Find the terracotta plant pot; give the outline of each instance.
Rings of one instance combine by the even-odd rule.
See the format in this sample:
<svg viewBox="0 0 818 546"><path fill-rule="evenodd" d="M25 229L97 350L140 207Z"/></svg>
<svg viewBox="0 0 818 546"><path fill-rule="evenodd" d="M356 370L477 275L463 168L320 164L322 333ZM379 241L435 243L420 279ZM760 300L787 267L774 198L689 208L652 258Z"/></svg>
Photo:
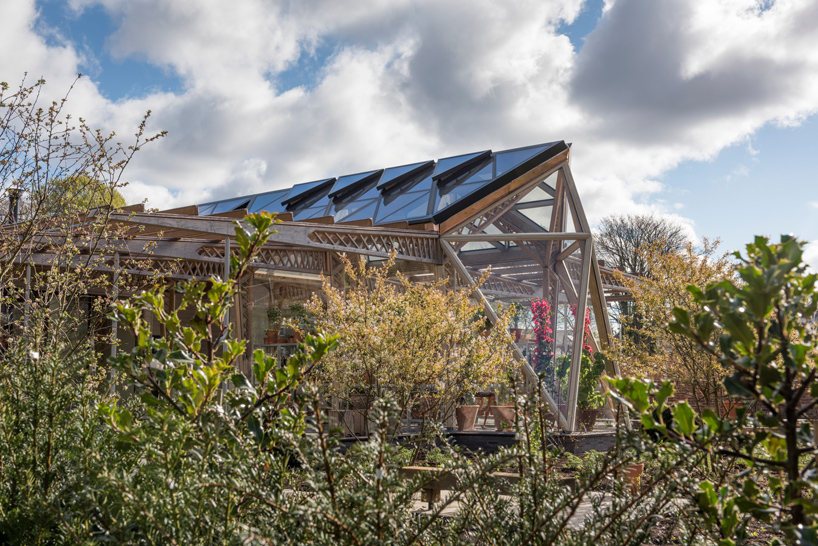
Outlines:
<svg viewBox="0 0 818 546"><path fill-rule="evenodd" d="M514 337L514 341L516 342L520 342L521 337L523 329L517 328L510 328L509 331L512 335Z"/></svg>
<svg viewBox="0 0 818 546"><path fill-rule="evenodd" d="M295 343L301 343L303 340L303 336L301 331L296 329L293 333L293 338Z"/></svg>
<svg viewBox="0 0 818 546"><path fill-rule="evenodd" d="M514 406L506 405L494 405L491 409L494 417L496 430L500 431L505 430L510 430L513 428L515 415L515 410Z"/></svg>
<svg viewBox="0 0 818 546"><path fill-rule="evenodd" d="M641 476L644 470L644 463L635 463L630 465L629 465L624 469L623 476L625 483L628 484L633 494L637 492Z"/></svg>
<svg viewBox="0 0 818 546"><path fill-rule="evenodd" d="M475 405L464 405L456 407L455 414L457 425L459 431L469 431L474 430L476 420L479 406Z"/></svg>
<svg viewBox="0 0 818 546"><path fill-rule="evenodd" d="M600 409L595 409L591 410L587 409L584 410L580 409L577 415L577 420L580 430L585 431L589 431L593 430L593 428L600 412Z"/></svg>
<svg viewBox="0 0 818 546"><path fill-rule="evenodd" d="M741 402L731 401L733 400L723 400L723 405L726 413L729 418L736 419L736 410L742 406Z"/></svg>

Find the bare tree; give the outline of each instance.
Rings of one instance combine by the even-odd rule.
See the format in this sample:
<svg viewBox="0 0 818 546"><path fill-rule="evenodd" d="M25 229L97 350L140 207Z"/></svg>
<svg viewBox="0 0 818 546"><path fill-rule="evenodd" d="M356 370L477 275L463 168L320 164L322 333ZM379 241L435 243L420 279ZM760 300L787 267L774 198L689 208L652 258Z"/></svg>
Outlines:
<svg viewBox="0 0 818 546"><path fill-rule="evenodd" d="M602 219L598 231L593 235L598 256L610 266L620 268L628 273L641 276L649 276L651 269L650 264L646 257L646 250L658 246L662 253L681 251L687 242L683 227L677 222L667 218L654 215L611 215Z"/></svg>

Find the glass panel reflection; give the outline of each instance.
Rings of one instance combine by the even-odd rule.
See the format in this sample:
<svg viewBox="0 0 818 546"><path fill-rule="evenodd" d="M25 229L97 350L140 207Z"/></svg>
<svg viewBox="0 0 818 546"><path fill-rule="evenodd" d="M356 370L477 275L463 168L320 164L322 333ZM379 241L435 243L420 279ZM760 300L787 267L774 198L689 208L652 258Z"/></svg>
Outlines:
<svg viewBox="0 0 818 546"><path fill-rule="evenodd" d="M280 202L289 194L290 189L263 194L257 196L251 207L250 212L257 212L261 211L274 212L282 212L285 208Z"/></svg>
<svg viewBox="0 0 818 546"><path fill-rule="evenodd" d="M496 154L495 156L496 168L496 176L499 176L511 170L515 167L539 153L547 149L547 146L537 146L539 147L530 148L514 151Z"/></svg>

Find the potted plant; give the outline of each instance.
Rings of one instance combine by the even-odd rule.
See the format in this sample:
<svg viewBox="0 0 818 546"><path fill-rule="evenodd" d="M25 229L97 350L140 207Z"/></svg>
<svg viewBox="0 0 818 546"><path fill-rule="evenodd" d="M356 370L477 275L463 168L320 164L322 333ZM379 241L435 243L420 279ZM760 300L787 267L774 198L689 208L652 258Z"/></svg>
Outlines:
<svg viewBox="0 0 818 546"><path fill-rule="evenodd" d="M294 341L298 343L302 341L302 330L306 327L307 310L305 305L301 303L293 303L289 306L290 316L293 326L293 335Z"/></svg>
<svg viewBox="0 0 818 546"><path fill-rule="evenodd" d="M271 306L267 309L268 327L267 336L265 340L267 342L273 344L279 343L279 336L281 317L281 310L277 307Z"/></svg>
<svg viewBox="0 0 818 546"><path fill-rule="evenodd" d="M515 413L515 406L511 404L511 396L506 386L501 386L497 395L497 403L490 408L495 421L495 427L497 431L510 430L514 427Z"/></svg>
<svg viewBox="0 0 818 546"><path fill-rule="evenodd" d="M458 430L463 431L473 431L476 420L479 407L476 403L474 393L468 391L461 398L462 403L458 404L455 410L455 414Z"/></svg>
<svg viewBox="0 0 818 546"><path fill-rule="evenodd" d="M599 381L605 370L605 363L604 356L598 352L592 354L590 350L583 348L578 389L577 408L578 412L577 417L580 428L586 431L592 430L604 401L604 397L598 390Z"/></svg>
<svg viewBox="0 0 818 546"><path fill-rule="evenodd" d="M519 302L515 302L510 305L511 313L511 321L512 325L509 329L509 331L513 336L515 342L520 342L521 336L523 330L522 326L524 318L525 308Z"/></svg>

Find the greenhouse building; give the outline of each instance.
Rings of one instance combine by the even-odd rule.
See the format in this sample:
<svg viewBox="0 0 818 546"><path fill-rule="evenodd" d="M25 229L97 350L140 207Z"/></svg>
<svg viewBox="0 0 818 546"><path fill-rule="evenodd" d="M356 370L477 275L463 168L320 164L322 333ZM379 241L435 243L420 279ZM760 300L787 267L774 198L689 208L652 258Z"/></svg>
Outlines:
<svg viewBox="0 0 818 546"><path fill-rule="evenodd" d="M570 168L570 146L561 141L502 151L488 150L355 173L298 184L288 188L158 212L146 212L138 205L113 214L113 219L129 227L131 235L121 242L103 266L137 275L161 273L169 280L225 274L230 262L224 258L235 250L234 221L261 210L277 214L281 222L253 264L252 273L241 280L242 290L229 315L236 335L248 341L250 351L261 347L272 353L285 354L293 345L286 332L269 332L268 310L274 306L285 311L319 291L324 277L342 284L344 269L341 254L362 256L375 264L394 254L396 268L414 283L445 279L453 287L471 287L488 269L491 273L475 293L482 300L487 316L495 321L497 303L520 302L525 307L539 298L550 302L554 352L563 364L561 381L546 377L542 394L562 430L575 432L580 360L583 346L607 342L611 334L607 304L630 297L613 272L596 260L591 232ZM530 330L508 336L514 353L529 381L536 384L538 371L547 376L558 372L533 360L533 337ZM37 255L33 262L48 265L48 255ZM590 329L573 317L590 316Z"/></svg>

